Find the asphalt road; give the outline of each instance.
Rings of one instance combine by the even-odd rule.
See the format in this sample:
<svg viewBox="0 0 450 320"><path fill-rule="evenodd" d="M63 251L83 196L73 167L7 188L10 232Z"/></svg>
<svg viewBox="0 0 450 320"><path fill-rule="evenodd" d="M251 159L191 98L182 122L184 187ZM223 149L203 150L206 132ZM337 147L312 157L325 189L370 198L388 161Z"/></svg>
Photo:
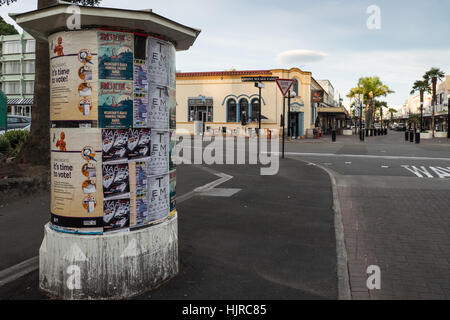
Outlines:
<svg viewBox="0 0 450 320"><path fill-rule="evenodd" d="M232 179L221 185L221 189L241 189L229 198L204 195L195 195L179 204L179 238L180 274L174 279L157 289L141 296L136 299L227 299L231 300L262 299L337 299L338 295L333 203L331 183L328 174L319 168L311 168L294 160L286 159L281 165L279 173L274 176L261 176L259 166L243 165L214 166L208 167L181 165L178 172L177 193L181 196L199 186L217 179L212 173L219 171L231 175ZM38 275L36 271L0 288L0 299L47 299L45 295L37 290ZM29 255L36 254L41 238L32 239L34 248ZM41 232L44 219L41 224L35 224L33 228ZM9 265L19 259L10 257ZM9 231L9 238L14 238L14 231ZM23 211L17 215L26 215Z"/></svg>

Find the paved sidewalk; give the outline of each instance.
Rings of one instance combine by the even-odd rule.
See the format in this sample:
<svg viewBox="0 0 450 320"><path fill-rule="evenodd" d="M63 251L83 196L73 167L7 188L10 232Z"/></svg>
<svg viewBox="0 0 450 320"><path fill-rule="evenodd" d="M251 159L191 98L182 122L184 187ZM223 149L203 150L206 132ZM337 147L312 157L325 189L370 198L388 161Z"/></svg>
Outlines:
<svg viewBox="0 0 450 320"><path fill-rule="evenodd" d="M346 187L340 186L338 190L341 204L352 294L353 299L450 299L450 201L448 190L427 190L371 187L367 186L358 186ZM367 276L366 271L369 265L378 265L381 269L381 291L368 291L366 284Z"/></svg>

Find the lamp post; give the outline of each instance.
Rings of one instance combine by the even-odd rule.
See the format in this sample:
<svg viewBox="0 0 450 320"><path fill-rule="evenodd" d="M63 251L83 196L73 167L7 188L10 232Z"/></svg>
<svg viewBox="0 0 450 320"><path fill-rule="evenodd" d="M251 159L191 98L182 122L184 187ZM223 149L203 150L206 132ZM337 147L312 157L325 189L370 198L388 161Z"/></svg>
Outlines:
<svg viewBox="0 0 450 320"><path fill-rule="evenodd" d="M261 128L261 120L262 108L261 99L262 101L261 93L261 89L264 88L265 88L265 86L263 82L255 82L255 88L256 86L259 90L259 104L258 121L258 136L259 136Z"/></svg>

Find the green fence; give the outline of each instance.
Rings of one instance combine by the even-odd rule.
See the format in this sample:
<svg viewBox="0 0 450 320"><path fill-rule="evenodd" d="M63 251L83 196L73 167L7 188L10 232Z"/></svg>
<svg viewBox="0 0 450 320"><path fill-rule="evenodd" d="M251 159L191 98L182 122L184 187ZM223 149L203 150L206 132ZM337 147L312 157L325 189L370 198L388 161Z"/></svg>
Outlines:
<svg viewBox="0 0 450 320"><path fill-rule="evenodd" d="M7 128L7 98L5 94L1 91L0 92L0 130L6 130Z"/></svg>

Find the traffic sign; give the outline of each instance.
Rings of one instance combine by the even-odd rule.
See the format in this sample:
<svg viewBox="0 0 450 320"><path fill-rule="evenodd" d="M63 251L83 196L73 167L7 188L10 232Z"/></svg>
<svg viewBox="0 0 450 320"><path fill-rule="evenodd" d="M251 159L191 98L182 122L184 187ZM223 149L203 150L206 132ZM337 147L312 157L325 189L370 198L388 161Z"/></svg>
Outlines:
<svg viewBox="0 0 450 320"><path fill-rule="evenodd" d="M293 85L294 84L294 80L290 79L277 79L276 82L281 91L284 97L286 95Z"/></svg>

